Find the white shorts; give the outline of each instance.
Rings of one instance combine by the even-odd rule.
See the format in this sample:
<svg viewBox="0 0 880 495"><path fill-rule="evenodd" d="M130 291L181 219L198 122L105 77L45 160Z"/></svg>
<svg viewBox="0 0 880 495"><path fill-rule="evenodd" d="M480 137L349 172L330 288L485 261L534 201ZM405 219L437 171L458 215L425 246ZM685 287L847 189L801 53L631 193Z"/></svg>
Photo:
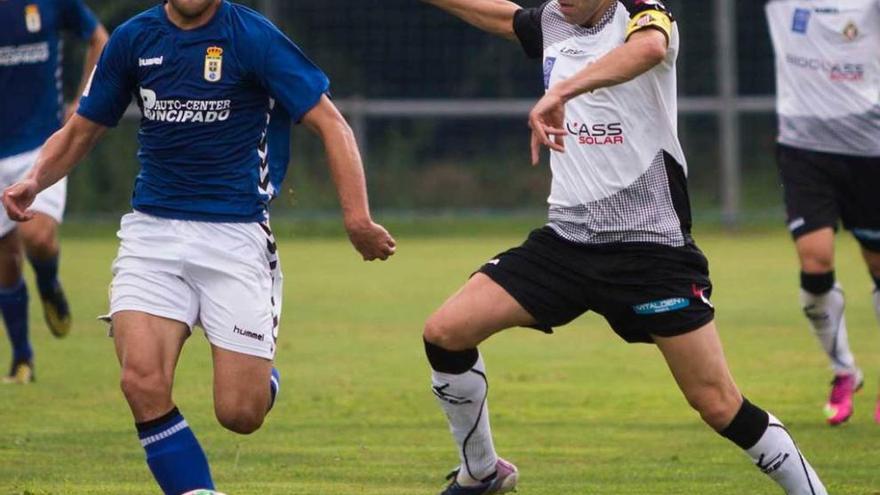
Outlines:
<svg viewBox="0 0 880 495"><path fill-rule="evenodd" d="M267 223L214 223L164 219L137 212L124 215L118 236L121 240L118 256L113 265L113 278L110 294L111 315L121 311L137 311L182 322L190 327L201 326L211 344L226 350L272 360L275 354L282 299L282 276L275 240Z"/></svg>
<svg viewBox="0 0 880 495"><path fill-rule="evenodd" d="M38 195L30 209L37 212L42 213L52 218L60 224L63 218L66 204L67 184L67 178L65 177L55 184ZM0 189L4 189L23 179L33 166L41 148L6 158L0 160ZM0 215L0 237L4 237L16 228L17 224L4 213Z"/></svg>

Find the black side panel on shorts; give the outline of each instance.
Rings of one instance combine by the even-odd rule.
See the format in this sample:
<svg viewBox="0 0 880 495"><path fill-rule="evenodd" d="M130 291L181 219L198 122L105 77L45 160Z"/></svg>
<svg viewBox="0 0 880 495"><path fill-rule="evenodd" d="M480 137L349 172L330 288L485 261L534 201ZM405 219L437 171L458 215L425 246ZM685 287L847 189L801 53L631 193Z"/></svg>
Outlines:
<svg viewBox="0 0 880 495"><path fill-rule="evenodd" d="M524 8L517 11L514 16L514 31L528 57L535 59L542 57L544 48L543 43L542 20L544 10L549 1L538 7L530 8Z"/></svg>
<svg viewBox="0 0 880 495"><path fill-rule="evenodd" d="M669 184L670 193L675 211L681 223L682 234L687 238L690 236L692 227L692 217L686 176L683 167L668 153L664 151L664 161Z"/></svg>

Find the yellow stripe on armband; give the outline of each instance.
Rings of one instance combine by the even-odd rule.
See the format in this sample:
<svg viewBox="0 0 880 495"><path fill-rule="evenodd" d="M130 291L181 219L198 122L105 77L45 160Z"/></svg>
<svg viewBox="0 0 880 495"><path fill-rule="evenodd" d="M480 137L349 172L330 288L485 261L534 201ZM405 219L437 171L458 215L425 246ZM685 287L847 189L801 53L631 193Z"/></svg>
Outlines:
<svg viewBox="0 0 880 495"><path fill-rule="evenodd" d="M665 34L667 38L670 38L672 30L672 20L667 13L657 10L647 10L638 14L632 18L628 26L626 36L627 39L636 32L648 28L653 28L661 30Z"/></svg>

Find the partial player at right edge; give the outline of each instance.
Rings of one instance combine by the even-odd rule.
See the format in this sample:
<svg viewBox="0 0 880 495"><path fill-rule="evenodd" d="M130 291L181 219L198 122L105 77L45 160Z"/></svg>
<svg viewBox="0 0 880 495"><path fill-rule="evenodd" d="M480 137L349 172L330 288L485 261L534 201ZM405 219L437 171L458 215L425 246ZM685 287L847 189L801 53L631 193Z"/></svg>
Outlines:
<svg viewBox="0 0 880 495"><path fill-rule="evenodd" d="M746 451L755 464L790 495L828 495L825 488L780 420L743 398L731 376L714 322L708 263L692 239L684 155L677 138L676 65L680 39L673 17L658 0L554 0L526 10L506 0L425 0L482 29L521 43L530 57L543 57L546 94L531 113L534 162L541 144L550 146L553 178L549 225L533 232L525 243L494 258L427 320L424 332L425 345L432 372L433 391L448 419L461 461L443 495L479 495L508 493L518 482L517 467L497 456L490 427L487 397L489 380L477 346L496 333L519 325L549 331L591 310L603 315L615 332L628 342L656 343L687 400L710 427Z"/></svg>
<svg viewBox="0 0 880 495"><path fill-rule="evenodd" d="M766 6L776 57L779 127L777 157L784 193L789 228L795 241L801 269L801 303L812 328L829 358L834 374L830 396L824 408L828 424L838 425L848 420L854 412L853 396L863 385L863 376L850 349L844 313L845 300L842 288L834 278L834 240L839 221L854 234L862 248L863 256L876 286L873 298L875 310L880 318L880 136L880 0L842 0L828 3L803 0L773 0ZM878 400L874 419L880 423L880 404Z"/></svg>

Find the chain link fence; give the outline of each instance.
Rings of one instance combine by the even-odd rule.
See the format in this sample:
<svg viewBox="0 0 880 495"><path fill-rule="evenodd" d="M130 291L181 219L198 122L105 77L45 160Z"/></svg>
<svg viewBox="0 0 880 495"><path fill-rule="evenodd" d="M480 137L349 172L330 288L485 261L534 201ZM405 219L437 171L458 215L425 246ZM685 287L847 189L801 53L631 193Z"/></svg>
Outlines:
<svg viewBox="0 0 880 495"><path fill-rule="evenodd" d="M374 208L409 212L466 211L514 212L542 210L549 185L548 169L528 167L527 111L542 91L540 62L527 59L515 43L493 38L417 0L258 0L245 3L268 14L331 77L333 97L351 120L363 147ZM667 4L677 17L682 37L682 53L679 61L681 122L680 131L690 164L690 187L697 214L730 222L742 219L780 218L780 194L774 166L773 59L761 2L667 0ZM136 169L136 120L128 120L106 138L84 166L77 170L71 185L71 212L77 214L124 211ZM329 211L335 208L335 194L325 168L320 143L302 128L294 130L293 159L287 185L273 207L275 216ZM111 30L129 16L154 3L141 1L88 0ZM541 2L531 0L520 3L530 7Z"/></svg>

